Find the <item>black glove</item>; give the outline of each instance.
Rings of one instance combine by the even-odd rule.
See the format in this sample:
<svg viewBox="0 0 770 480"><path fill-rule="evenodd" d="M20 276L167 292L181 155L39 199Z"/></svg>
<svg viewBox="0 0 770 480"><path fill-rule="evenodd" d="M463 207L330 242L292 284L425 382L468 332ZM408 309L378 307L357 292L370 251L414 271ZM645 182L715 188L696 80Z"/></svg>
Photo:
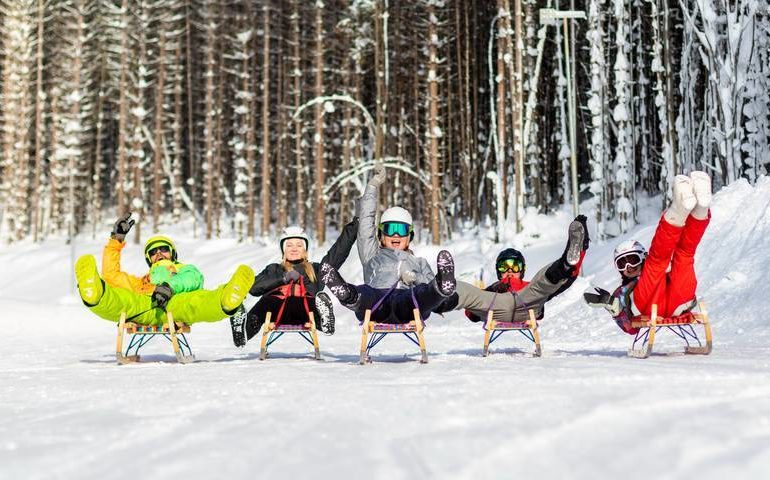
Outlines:
<svg viewBox="0 0 770 480"><path fill-rule="evenodd" d="M500 281L493 284L488 287L488 291L499 293L505 293L509 292L509 285L502 281Z"/></svg>
<svg viewBox="0 0 770 480"><path fill-rule="evenodd" d="M295 282L299 280L301 276L301 274L297 271L293 269L284 273L283 278L284 282L286 283Z"/></svg>
<svg viewBox="0 0 770 480"><path fill-rule="evenodd" d="M129 213L119 218L114 225L113 229L111 233L111 238L115 239L121 242L125 241L125 237L135 223L135 220L130 218L133 213Z"/></svg>
<svg viewBox="0 0 770 480"><path fill-rule="evenodd" d="M170 286L166 282L156 286L151 296L153 305L158 308L164 309L169 301L173 295L173 291Z"/></svg>
<svg viewBox="0 0 770 480"><path fill-rule="evenodd" d="M376 188L377 188L385 182L386 178L385 167L379 162L375 164L374 170L374 174L369 180L368 184Z"/></svg>
<svg viewBox="0 0 770 480"><path fill-rule="evenodd" d="M583 295L587 304L592 307L601 307L606 309L614 316L620 313L620 302L618 298L614 298L608 291L594 286L596 293L586 292Z"/></svg>
<svg viewBox="0 0 770 480"><path fill-rule="evenodd" d="M583 214L577 216L574 220L579 222L582 224L584 231L584 235L583 250L588 250L590 241L589 232L587 226L587 217Z"/></svg>

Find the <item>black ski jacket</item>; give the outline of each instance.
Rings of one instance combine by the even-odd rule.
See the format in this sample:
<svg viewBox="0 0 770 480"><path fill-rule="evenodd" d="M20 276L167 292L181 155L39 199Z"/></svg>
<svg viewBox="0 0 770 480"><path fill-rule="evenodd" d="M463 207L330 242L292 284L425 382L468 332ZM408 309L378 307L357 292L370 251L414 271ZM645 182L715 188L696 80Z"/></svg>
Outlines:
<svg viewBox="0 0 770 480"><path fill-rule="evenodd" d="M320 262L310 262L316 274L316 281L311 281L306 274L301 263L292 267L302 275L308 298L314 298L317 292L321 291L325 286L319 275L320 269L320 263L327 262L336 269L340 268L347 258L352 247L356 242L358 226L358 217L354 217L343 229L339 237ZM274 263L266 266L263 271L256 275L254 282L249 293L254 296L262 296L288 283L284 281L285 268L279 263Z"/></svg>

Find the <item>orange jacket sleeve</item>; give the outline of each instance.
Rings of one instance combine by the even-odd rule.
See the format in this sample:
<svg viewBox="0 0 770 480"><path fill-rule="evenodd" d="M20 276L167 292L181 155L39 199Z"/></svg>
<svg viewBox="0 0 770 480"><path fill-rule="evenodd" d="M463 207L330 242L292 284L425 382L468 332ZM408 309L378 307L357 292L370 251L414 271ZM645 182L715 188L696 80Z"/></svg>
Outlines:
<svg viewBox="0 0 770 480"><path fill-rule="evenodd" d="M105 282L114 287L126 289L138 293L146 294L152 292L152 285L147 282L141 277L134 276L120 270L120 262L121 252L126 243L110 238L103 251L102 268L102 276Z"/></svg>

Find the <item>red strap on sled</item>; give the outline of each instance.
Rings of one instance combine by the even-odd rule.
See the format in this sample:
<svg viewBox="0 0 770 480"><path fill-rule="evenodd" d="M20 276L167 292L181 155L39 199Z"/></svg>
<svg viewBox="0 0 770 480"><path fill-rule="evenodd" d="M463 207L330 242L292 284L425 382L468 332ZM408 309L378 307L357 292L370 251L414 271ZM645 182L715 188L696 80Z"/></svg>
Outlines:
<svg viewBox="0 0 770 480"><path fill-rule="evenodd" d="M302 296L306 313L309 320L310 316L310 311L307 298L307 293L306 288L304 284L304 277L300 276L299 283L299 295L294 295L294 291L295 281L291 281L288 286L289 286L289 292L284 298L278 313L276 317L275 324L276 329L280 324L285 307L286 303L290 297L295 296Z"/></svg>

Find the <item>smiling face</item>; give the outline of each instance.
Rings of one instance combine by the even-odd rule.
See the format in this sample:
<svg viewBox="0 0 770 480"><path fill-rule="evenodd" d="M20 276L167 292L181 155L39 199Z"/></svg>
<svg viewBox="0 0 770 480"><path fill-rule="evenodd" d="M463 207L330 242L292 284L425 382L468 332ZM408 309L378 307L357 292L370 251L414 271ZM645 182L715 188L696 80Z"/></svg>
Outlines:
<svg viewBox="0 0 770 480"><path fill-rule="evenodd" d="M162 245L153 249L148 252L150 259L151 263L154 264L162 260L170 260L172 255L169 247L165 245Z"/></svg>
<svg viewBox="0 0 770 480"><path fill-rule="evenodd" d="M622 272L621 270L622 275L623 275L628 278L633 278L637 277L641 274L642 268L642 264L640 264L634 267L626 266L626 267Z"/></svg>
<svg viewBox="0 0 770 480"><path fill-rule="evenodd" d="M382 235L381 240L382 245L386 248L397 250L407 250L409 246L410 240L408 236L404 237L396 236L390 236Z"/></svg>
<svg viewBox="0 0 770 480"><path fill-rule="evenodd" d="M286 240L285 240L283 245L284 249L284 258L288 261L295 261L300 260L306 257L306 252L305 243L303 239L297 238L291 238Z"/></svg>

